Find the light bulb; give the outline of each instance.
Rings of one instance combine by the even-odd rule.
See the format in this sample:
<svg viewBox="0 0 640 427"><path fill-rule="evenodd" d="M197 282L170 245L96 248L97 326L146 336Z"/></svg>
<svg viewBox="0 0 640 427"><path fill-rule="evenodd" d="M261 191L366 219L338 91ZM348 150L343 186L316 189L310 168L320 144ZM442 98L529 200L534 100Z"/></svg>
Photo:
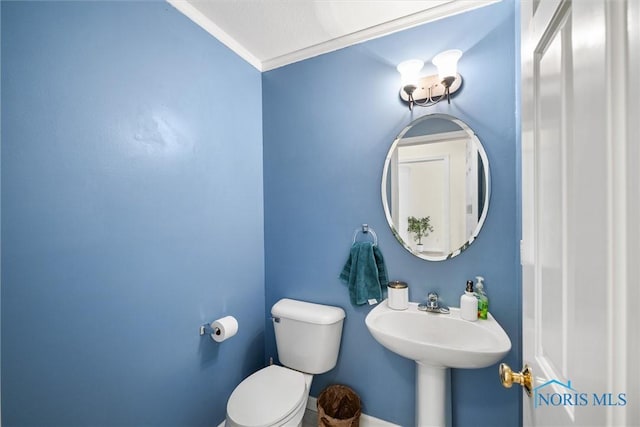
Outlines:
<svg viewBox="0 0 640 427"><path fill-rule="evenodd" d="M435 56L432 61L434 65L438 68L438 72L440 80L442 81L446 80L451 77L455 78L457 74L457 65L458 61L462 55L462 50L453 49L442 52Z"/></svg>
<svg viewBox="0 0 640 427"><path fill-rule="evenodd" d="M401 76L401 87L404 88L407 86L412 86L417 87L419 79L419 74L423 67L424 62L418 59L412 59L410 60L404 61L397 66L397 69Z"/></svg>

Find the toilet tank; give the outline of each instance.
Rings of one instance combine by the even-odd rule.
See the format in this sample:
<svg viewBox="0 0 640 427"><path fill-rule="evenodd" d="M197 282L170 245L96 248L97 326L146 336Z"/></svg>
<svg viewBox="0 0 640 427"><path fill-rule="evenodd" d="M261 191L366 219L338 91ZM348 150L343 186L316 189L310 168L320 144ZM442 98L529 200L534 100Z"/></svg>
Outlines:
<svg viewBox="0 0 640 427"><path fill-rule="evenodd" d="M285 366L303 372L311 374L318 374L326 372L335 367L338 356L345 313L342 308L288 299L282 299L273 306L271 311L274 327L279 361Z"/></svg>

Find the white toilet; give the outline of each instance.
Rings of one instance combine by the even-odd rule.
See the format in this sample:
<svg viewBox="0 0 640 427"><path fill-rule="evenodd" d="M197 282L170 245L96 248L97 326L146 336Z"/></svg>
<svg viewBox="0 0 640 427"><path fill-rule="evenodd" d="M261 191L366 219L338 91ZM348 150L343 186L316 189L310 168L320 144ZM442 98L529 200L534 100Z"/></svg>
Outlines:
<svg viewBox="0 0 640 427"><path fill-rule="evenodd" d="M341 338L343 321L346 312L341 308L287 299L281 299L272 308L271 312L273 320L278 354L280 362L287 367L272 365L264 368L249 376L238 385L232 393L227 404L226 427L237 427L300 426L304 415L313 375L329 371L336 365Z"/></svg>

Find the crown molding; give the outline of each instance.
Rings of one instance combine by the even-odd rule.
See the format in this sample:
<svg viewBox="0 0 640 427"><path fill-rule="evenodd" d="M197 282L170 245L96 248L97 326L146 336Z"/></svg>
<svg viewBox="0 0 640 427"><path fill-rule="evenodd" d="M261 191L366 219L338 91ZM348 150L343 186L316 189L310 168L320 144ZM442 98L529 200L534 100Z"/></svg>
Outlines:
<svg viewBox="0 0 640 427"><path fill-rule="evenodd" d="M297 62L370 40L384 36L443 18L461 13L502 1L503 0L472 0L452 1L430 9L400 18L337 38L284 55L262 61L262 71L268 71Z"/></svg>
<svg viewBox="0 0 640 427"><path fill-rule="evenodd" d="M503 0L453 0L430 9L400 18L343 36L280 56L262 61L256 57L232 37L214 23L197 9L187 0L166 0L170 4L258 70L262 72L271 70L360 43L410 28L429 22L468 11L502 1Z"/></svg>
<svg viewBox="0 0 640 427"><path fill-rule="evenodd" d="M232 37L213 22L197 9L187 0L165 0L171 5L226 46L259 71L262 72L262 62L239 43Z"/></svg>

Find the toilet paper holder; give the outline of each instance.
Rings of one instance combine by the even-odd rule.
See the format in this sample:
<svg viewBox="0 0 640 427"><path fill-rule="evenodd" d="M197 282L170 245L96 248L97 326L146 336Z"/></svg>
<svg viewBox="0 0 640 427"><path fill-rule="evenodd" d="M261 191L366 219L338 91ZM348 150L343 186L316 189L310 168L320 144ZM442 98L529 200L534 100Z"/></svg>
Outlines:
<svg viewBox="0 0 640 427"><path fill-rule="evenodd" d="M208 323L200 326L199 331L199 335L202 336L206 334L211 336L212 340L213 339L213 335L220 335L221 333L220 329L216 327L216 328L212 327L212 325Z"/></svg>
<svg viewBox="0 0 640 427"><path fill-rule="evenodd" d="M208 334L212 339L218 343L222 342L236 335L238 331L238 323L236 318L230 315L217 319L212 322L201 325L199 329L199 332L201 336Z"/></svg>

